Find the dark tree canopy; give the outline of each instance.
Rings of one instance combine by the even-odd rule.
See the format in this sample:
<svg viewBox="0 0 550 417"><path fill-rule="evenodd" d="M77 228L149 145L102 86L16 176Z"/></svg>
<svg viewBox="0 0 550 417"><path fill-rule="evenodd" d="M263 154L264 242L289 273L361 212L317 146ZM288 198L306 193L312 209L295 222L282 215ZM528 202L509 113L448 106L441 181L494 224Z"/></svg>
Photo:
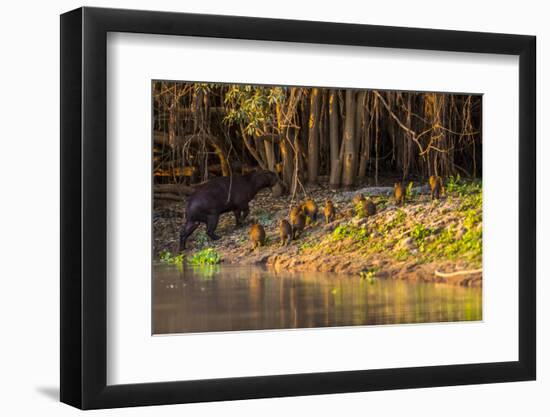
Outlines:
<svg viewBox="0 0 550 417"><path fill-rule="evenodd" d="M258 168L276 171L283 181L285 187L278 187L278 193L299 191L302 184L326 181L334 188L355 186L367 182L378 185L380 178L426 179L429 175L482 177L481 99L479 95L369 90L193 83L155 81L152 86L154 114L154 174L156 184L196 183L215 176L245 173Z"/></svg>

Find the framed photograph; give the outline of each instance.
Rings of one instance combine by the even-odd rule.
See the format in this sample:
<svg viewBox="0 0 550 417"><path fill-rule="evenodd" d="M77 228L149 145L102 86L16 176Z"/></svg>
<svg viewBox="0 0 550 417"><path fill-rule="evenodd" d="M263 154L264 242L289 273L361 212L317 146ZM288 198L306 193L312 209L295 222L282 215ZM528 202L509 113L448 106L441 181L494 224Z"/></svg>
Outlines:
<svg viewBox="0 0 550 417"><path fill-rule="evenodd" d="M91 8L84 7L61 15L61 401L85 409L534 380L536 375L535 37L529 36L241 17Z"/></svg>

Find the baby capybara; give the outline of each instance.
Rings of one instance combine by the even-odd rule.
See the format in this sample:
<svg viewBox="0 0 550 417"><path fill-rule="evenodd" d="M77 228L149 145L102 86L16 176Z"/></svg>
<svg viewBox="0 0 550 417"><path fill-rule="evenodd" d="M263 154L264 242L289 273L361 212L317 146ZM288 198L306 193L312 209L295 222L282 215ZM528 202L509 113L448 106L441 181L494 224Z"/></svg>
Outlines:
<svg viewBox="0 0 550 417"><path fill-rule="evenodd" d="M394 186L394 197L396 205L403 205L405 197L405 191L402 184L400 183L395 183Z"/></svg>
<svg viewBox="0 0 550 417"><path fill-rule="evenodd" d="M308 199L303 203L301 207L302 207L303 214L312 221L316 221L317 220L318 208L316 204L312 199Z"/></svg>
<svg viewBox="0 0 550 417"><path fill-rule="evenodd" d="M249 234L250 236L250 240L252 244L252 249L256 249L259 246L263 246L265 243L265 239L266 235L263 226L258 223L255 223L251 226Z"/></svg>
<svg viewBox="0 0 550 417"><path fill-rule="evenodd" d="M290 243L292 239L292 227L289 222L285 219L281 219L280 223L279 224L279 232L281 243L281 247Z"/></svg>
<svg viewBox="0 0 550 417"><path fill-rule="evenodd" d="M363 194L356 194L353 198L352 202L353 204L353 209L356 216L360 216L360 211L364 209L364 204L366 200Z"/></svg>
<svg viewBox="0 0 550 417"><path fill-rule="evenodd" d="M299 236L304 229L306 221L305 215L303 213L300 207L293 207L290 212L290 222L292 229L292 238L295 239Z"/></svg>
<svg viewBox="0 0 550 417"><path fill-rule="evenodd" d="M439 199L443 191L443 182L440 176L435 176L433 175L429 177L429 182L431 193L431 198L432 200L437 199Z"/></svg>
<svg viewBox="0 0 550 417"><path fill-rule="evenodd" d="M362 203L364 200L365 202L365 198L363 194L356 194L353 198L352 203L353 201L353 206L355 207Z"/></svg>
<svg viewBox="0 0 550 417"><path fill-rule="evenodd" d="M332 201L328 199L327 199L325 204L324 211L325 220L327 224L333 221L335 217L335 209Z"/></svg>

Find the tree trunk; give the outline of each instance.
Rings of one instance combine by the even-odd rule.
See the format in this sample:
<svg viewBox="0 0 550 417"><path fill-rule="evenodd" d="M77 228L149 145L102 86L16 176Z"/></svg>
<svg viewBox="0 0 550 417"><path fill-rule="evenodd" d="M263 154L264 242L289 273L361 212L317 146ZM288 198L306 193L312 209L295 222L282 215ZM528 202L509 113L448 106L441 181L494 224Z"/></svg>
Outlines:
<svg viewBox="0 0 550 417"><path fill-rule="evenodd" d="M344 144L343 176L343 180L342 182L344 187L349 188L354 185L356 169L356 157L355 134L354 130L355 128L356 102L354 99L355 93L352 89L346 89L345 108L346 113L345 120L343 140Z"/></svg>
<svg viewBox="0 0 550 417"><path fill-rule="evenodd" d="M319 105L320 100L318 88L312 88L310 95L310 114L308 128L308 182L313 183L317 182L318 171L319 167Z"/></svg>
<svg viewBox="0 0 550 417"><path fill-rule="evenodd" d="M171 147L174 148L176 140L176 107L175 103L170 106L169 110L168 125L168 142Z"/></svg>
<svg viewBox="0 0 550 417"><path fill-rule="evenodd" d="M339 188L341 181L341 168L339 138L339 127L338 122L339 118L338 103L338 95L336 90L330 90L329 103L329 115L330 137L330 186L333 188Z"/></svg>
<svg viewBox="0 0 550 417"><path fill-rule="evenodd" d="M360 119L360 123L355 123L356 127L358 124L360 129L355 132L356 148L357 146L359 161L357 171L357 178L362 179L364 178L367 171L368 151L368 123L369 115L368 111L369 97L367 91L363 91L358 94L364 93L362 97L357 99L358 106L357 111L357 115Z"/></svg>
<svg viewBox="0 0 550 417"><path fill-rule="evenodd" d="M366 90L358 90L356 101L357 101L356 110L354 134L355 136L354 140L355 142L355 153L357 159L360 152L360 148L362 135L363 121L363 117L365 112L364 103L366 94ZM356 161L356 165L358 165L358 158Z"/></svg>
<svg viewBox="0 0 550 417"><path fill-rule="evenodd" d="M249 141L247 133L246 133L243 125L241 123L240 127L241 135L246 148L253 157L258 163L261 169L267 169L265 163L262 159L260 155L256 151L254 147Z"/></svg>
<svg viewBox="0 0 550 417"><path fill-rule="evenodd" d="M211 146L214 148L214 151L219 160L223 176L228 176L232 175L231 168L224 152L222 148L219 143L219 139L209 134L207 137Z"/></svg>
<svg viewBox="0 0 550 417"><path fill-rule="evenodd" d="M268 169L273 172L276 172L275 162L274 141L272 140L263 140L267 164ZM283 195L284 189L279 181L272 189L272 196L277 197Z"/></svg>
<svg viewBox="0 0 550 417"><path fill-rule="evenodd" d="M284 134L280 142L280 149L283 167L282 168L282 177L284 183L290 188L293 186L294 166L293 154L292 149L289 143L289 138L288 140L287 134Z"/></svg>

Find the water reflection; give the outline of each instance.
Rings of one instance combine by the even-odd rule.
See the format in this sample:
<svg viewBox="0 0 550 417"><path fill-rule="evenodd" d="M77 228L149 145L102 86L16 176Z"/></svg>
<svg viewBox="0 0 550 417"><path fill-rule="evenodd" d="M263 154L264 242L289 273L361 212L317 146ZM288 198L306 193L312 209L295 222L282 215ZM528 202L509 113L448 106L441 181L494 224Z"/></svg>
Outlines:
<svg viewBox="0 0 550 417"><path fill-rule="evenodd" d="M267 271L259 267L227 266L186 267L181 269L168 265L154 265L153 292L153 334L196 332L319 327L482 320L482 304L481 289L438 284L410 283L401 281L379 280L372 282L353 276L330 273L296 273Z"/></svg>

